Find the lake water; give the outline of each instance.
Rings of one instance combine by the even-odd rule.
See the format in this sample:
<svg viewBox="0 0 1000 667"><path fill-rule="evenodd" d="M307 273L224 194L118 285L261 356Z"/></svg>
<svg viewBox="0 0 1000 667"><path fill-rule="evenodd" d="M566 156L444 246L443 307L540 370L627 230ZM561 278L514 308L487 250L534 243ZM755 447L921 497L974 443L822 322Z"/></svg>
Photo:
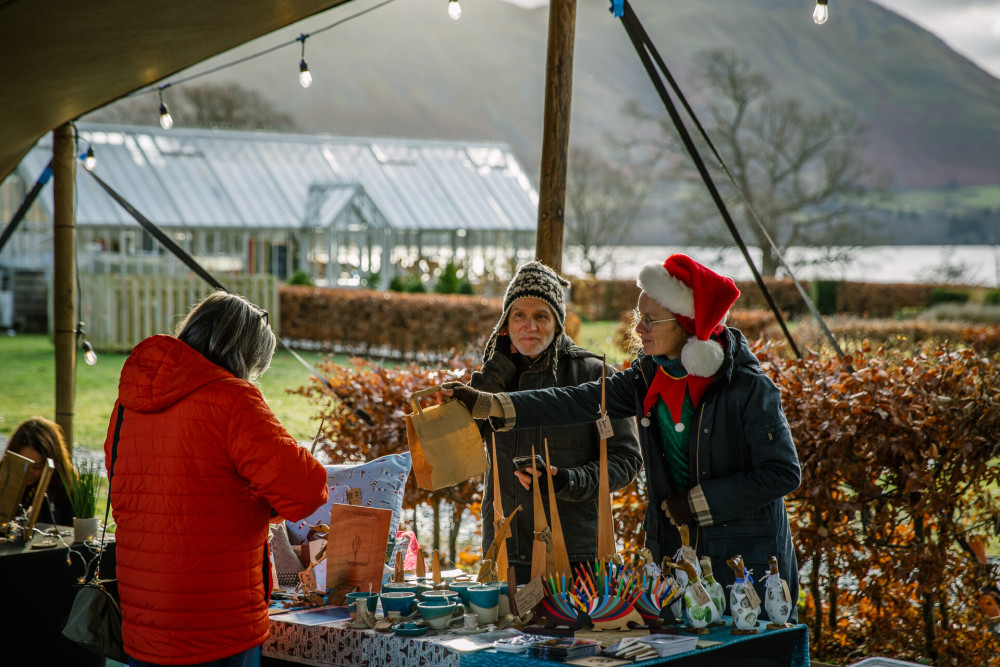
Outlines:
<svg viewBox="0 0 1000 667"><path fill-rule="evenodd" d="M821 253L811 248L790 248L784 258L792 267L796 277L802 280L823 279L894 283L946 282L993 287L1000 286L1000 246L877 246L853 249L852 261L845 264L811 264ZM752 273L738 248L717 248L642 246L617 246L612 251L612 264L598 274L598 278L634 279L638 268L649 262L661 262L671 253L682 252L724 274L738 280L751 280ZM563 272L568 275L584 275L583 265L575 248L566 245ZM761 254L756 248L749 248L750 254L759 270Z"/></svg>

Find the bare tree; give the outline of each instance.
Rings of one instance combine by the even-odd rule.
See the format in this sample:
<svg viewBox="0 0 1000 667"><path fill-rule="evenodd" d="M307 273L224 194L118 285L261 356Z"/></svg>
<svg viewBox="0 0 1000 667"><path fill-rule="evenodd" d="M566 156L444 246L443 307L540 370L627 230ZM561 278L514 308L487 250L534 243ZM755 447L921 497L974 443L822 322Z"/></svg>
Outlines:
<svg viewBox="0 0 1000 667"><path fill-rule="evenodd" d="M216 127L234 129L264 129L289 131L299 128L292 115L279 111L272 102L256 91L244 87L237 83L196 85L188 84L169 91L168 104L171 114L180 125L191 127ZM139 124L144 125L157 123L159 119L159 100L156 96L146 95L141 97L125 98L92 113L86 118L92 121Z"/></svg>
<svg viewBox="0 0 1000 667"><path fill-rule="evenodd" d="M844 261L854 253L851 246L876 240L868 212L885 194L887 178L862 158L865 130L851 110L808 111L798 100L776 96L771 82L730 51L712 50L697 55L699 81L708 100L705 110L698 115L733 177L738 193L706 145L696 136L699 149L718 188L735 219L743 218L743 229L750 233L746 243L763 249L762 275L775 276L779 260L769 247L768 234L782 254L791 246L810 246L824 249L823 262ZM687 184L680 197L681 218L675 222L689 243L700 245L728 245L733 241L679 138L669 116L653 117L630 105L627 112L649 130L652 123L656 130L644 141L658 150L660 169L671 178ZM761 224L752 221L745 206L752 206Z"/></svg>
<svg viewBox="0 0 1000 667"><path fill-rule="evenodd" d="M568 245L577 247L581 253L586 273L592 277L612 262L612 246L620 242L640 213L648 189L645 179L639 179L628 166L614 163L583 147L572 147L568 163L566 198L567 213L566 226Z"/></svg>

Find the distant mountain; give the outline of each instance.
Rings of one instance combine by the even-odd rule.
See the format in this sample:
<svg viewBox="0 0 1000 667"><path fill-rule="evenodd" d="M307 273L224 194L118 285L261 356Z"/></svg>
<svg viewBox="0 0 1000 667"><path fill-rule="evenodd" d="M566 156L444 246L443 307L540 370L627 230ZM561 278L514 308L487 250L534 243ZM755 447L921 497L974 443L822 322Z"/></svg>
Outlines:
<svg viewBox="0 0 1000 667"><path fill-rule="evenodd" d="M869 158L893 172L897 189L1000 183L1000 82L920 27L868 0L839 0L829 23L817 27L811 20L812 5L801 0L632 0L632 6L697 109L699 92L691 83L692 55L707 48L730 47L774 80L779 92L821 108L852 108L870 128ZM203 78L198 83L235 81L262 93L295 117L305 132L500 140L510 143L532 174L537 174L540 157L548 17L548 8L525 9L497 0L464 0L461 21L448 20L445 0L399 0L306 40L306 55L315 83L306 91L297 84L299 49L298 43ZM634 98L644 109L663 110L619 21L608 12L609 0L578 0L575 50L571 142L601 148L607 135L618 133L626 121L620 114L622 104ZM357 0L295 26L292 32L265 38L205 63L198 72L317 30L375 4Z"/></svg>

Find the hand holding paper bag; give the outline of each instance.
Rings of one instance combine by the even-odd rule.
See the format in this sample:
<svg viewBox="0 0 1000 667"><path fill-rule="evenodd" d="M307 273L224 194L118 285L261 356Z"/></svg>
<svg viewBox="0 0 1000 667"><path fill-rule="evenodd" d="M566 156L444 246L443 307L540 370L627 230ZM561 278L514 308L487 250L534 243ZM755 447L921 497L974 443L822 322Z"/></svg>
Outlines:
<svg viewBox="0 0 1000 667"><path fill-rule="evenodd" d="M413 393L410 399L413 412L406 416L407 438L411 454L412 466L419 488L435 490L463 482L483 473L487 467L487 457L481 436L469 411L460 400L453 400L423 409L416 399L439 392L442 387L433 387Z"/></svg>

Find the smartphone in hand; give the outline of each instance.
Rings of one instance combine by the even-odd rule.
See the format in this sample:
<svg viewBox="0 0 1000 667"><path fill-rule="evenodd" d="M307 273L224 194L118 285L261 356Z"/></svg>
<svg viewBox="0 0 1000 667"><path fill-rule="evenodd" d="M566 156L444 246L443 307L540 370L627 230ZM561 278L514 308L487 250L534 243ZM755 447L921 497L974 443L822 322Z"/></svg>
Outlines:
<svg viewBox="0 0 1000 667"><path fill-rule="evenodd" d="M523 471L531 467L533 467L540 472L544 472L546 469L545 461L541 456L537 454L533 457L529 456L515 457L512 460L516 470L519 471Z"/></svg>

